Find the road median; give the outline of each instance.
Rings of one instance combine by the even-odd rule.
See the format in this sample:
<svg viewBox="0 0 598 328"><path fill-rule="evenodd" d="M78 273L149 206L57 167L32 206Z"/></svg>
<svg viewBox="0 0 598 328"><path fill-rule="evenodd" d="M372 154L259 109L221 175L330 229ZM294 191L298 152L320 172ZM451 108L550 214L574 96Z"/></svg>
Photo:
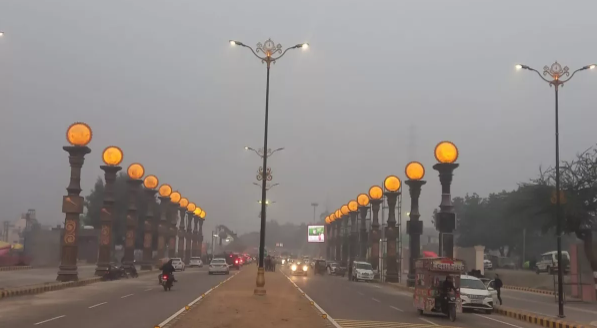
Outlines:
<svg viewBox="0 0 598 328"><path fill-rule="evenodd" d="M204 298L187 307L188 310L182 309L179 316L155 327L160 328L231 327L259 328L264 327L309 328L328 327L327 322L301 293L288 280L285 276L277 272L265 272L267 294L263 296L254 295L255 282L257 270L256 266L250 265L242 270L232 279L214 289Z"/></svg>
<svg viewBox="0 0 598 328"><path fill-rule="evenodd" d="M3 266L5 267L0 267L0 272L7 271L25 270L33 268L30 266Z"/></svg>
<svg viewBox="0 0 598 328"><path fill-rule="evenodd" d="M494 308L494 312L502 315L516 319L522 321L534 324L544 327L557 328L595 328L594 326L563 320L556 317L552 317L544 316L524 311L509 308L500 306Z"/></svg>

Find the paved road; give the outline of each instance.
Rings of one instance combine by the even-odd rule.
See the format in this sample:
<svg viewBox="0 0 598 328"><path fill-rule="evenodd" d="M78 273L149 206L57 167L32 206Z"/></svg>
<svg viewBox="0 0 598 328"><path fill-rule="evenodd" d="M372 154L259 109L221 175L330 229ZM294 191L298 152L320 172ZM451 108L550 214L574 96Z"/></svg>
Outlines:
<svg viewBox="0 0 598 328"><path fill-rule="evenodd" d="M164 320L209 289L228 277L227 275L215 276L207 275L207 268L195 269L175 273L178 281L170 292L164 292L157 282L157 273L132 279L98 283L82 287L72 288L30 296L17 297L0 300L0 327L20 328L25 327L60 328L101 328L112 327L141 328L153 327Z"/></svg>
<svg viewBox="0 0 598 328"><path fill-rule="evenodd" d="M58 267L48 267L46 268L40 268L0 272L0 289L33 285L42 284L50 282L56 282ZM96 265L84 265L78 267L79 279L94 277Z"/></svg>
<svg viewBox="0 0 598 328"><path fill-rule="evenodd" d="M391 322L402 323L401 327L424 327L421 325L436 326L476 328L531 328L537 326L495 314L488 315L479 313L467 313L459 314L456 322L451 322L444 317L431 315L420 316L412 306L412 294L398 290L392 287L373 283L355 282L350 282L345 278L329 276L315 276L311 274L307 277L291 277L294 282L333 318L339 322L343 327L395 327Z"/></svg>

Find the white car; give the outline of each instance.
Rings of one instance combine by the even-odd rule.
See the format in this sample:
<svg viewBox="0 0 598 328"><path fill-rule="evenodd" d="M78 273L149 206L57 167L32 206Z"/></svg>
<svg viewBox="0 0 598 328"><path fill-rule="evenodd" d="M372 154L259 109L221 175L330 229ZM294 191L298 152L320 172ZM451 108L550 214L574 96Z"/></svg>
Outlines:
<svg viewBox="0 0 598 328"><path fill-rule="evenodd" d="M487 286L479 279L475 277L467 275L460 275L460 294L463 310L483 310L489 315L493 309L493 298Z"/></svg>
<svg viewBox="0 0 598 328"><path fill-rule="evenodd" d="M189 267L199 267L199 268L203 267L203 263L200 257L191 257L189 264Z"/></svg>
<svg viewBox="0 0 598 328"><path fill-rule="evenodd" d="M226 274L228 275L230 273L228 263L227 265L226 259L222 258L213 258L209 265L209 269L208 273L209 275L216 274Z"/></svg>
<svg viewBox="0 0 598 328"><path fill-rule="evenodd" d="M374 278L374 273L373 268L370 263L367 262L355 261L353 263L351 274L351 280L353 281L357 281L361 280L366 281L372 281Z"/></svg>
<svg viewBox="0 0 598 328"><path fill-rule="evenodd" d="M493 265L491 261L487 259L486 259L483 261L484 269L491 270L493 269Z"/></svg>
<svg viewBox="0 0 598 328"><path fill-rule="evenodd" d="M172 258L172 263L175 270L176 271L185 271L185 265L181 258Z"/></svg>

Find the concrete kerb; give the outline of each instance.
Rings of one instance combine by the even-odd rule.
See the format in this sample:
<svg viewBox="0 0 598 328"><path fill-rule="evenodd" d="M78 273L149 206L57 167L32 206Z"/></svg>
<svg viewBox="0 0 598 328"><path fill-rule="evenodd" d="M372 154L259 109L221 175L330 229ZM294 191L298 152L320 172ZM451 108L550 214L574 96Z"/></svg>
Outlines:
<svg viewBox="0 0 598 328"><path fill-rule="evenodd" d="M294 283L290 277L281 271L278 271L282 274L291 282L298 291L310 301L310 304L314 306L320 313L322 317L323 318L328 320L334 327L339 328L343 328L339 324L322 309L315 301L311 298L298 286Z"/></svg>
<svg viewBox="0 0 598 328"><path fill-rule="evenodd" d="M36 285L21 287L17 287L0 290L0 299L11 297L29 295L33 295L42 293L50 291L62 290L67 288L78 287L87 285L103 281L103 277L90 277L92 278L87 278L76 281L68 282L55 282L47 284L40 285ZM139 276L157 272L158 271L153 270L145 271L139 272Z"/></svg>
<svg viewBox="0 0 598 328"><path fill-rule="evenodd" d="M593 326L564 321L557 318L553 318L539 315L529 312L507 308L505 307L499 306L494 308L495 313L526 322L536 324L543 327L558 328L595 328ZM387 285L399 290L412 292L415 288L404 286L406 285L384 283Z"/></svg>
<svg viewBox="0 0 598 328"><path fill-rule="evenodd" d="M541 294L554 295L555 295L555 292L550 290L544 290L535 288L523 287L517 286L503 285L502 289L503 288L506 289L523 291Z"/></svg>
<svg viewBox="0 0 598 328"><path fill-rule="evenodd" d="M6 271L10 271L23 270L30 269L33 267L29 266L6 266L4 267L0 267L0 272Z"/></svg>
<svg viewBox="0 0 598 328"><path fill-rule="evenodd" d="M233 278L240 272L238 271L228 278L222 281L218 284L210 289L194 300L189 303L165 320L159 324L154 326L154 328L162 328L167 327L176 319L177 319L194 306L201 300L203 299L210 293L214 290Z"/></svg>

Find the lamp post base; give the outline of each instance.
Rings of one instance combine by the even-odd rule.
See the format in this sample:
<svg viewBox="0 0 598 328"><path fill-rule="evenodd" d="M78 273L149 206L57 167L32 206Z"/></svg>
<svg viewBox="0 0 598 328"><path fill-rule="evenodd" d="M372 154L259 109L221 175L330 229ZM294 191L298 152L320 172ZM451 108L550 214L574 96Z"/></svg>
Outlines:
<svg viewBox="0 0 598 328"><path fill-rule="evenodd" d="M265 268L262 267L258 268L258 270L256 280L256 287L254 290L254 295L261 296L262 296L266 295L265 282L264 269Z"/></svg>
<svg viewBox="0 0 598 328"><path fill-rule="evenodd" d="M59 267L58 275L56 280L60 282L63 282L78 281L78 273L77 266L71 266L65 265Z"/></svg>

